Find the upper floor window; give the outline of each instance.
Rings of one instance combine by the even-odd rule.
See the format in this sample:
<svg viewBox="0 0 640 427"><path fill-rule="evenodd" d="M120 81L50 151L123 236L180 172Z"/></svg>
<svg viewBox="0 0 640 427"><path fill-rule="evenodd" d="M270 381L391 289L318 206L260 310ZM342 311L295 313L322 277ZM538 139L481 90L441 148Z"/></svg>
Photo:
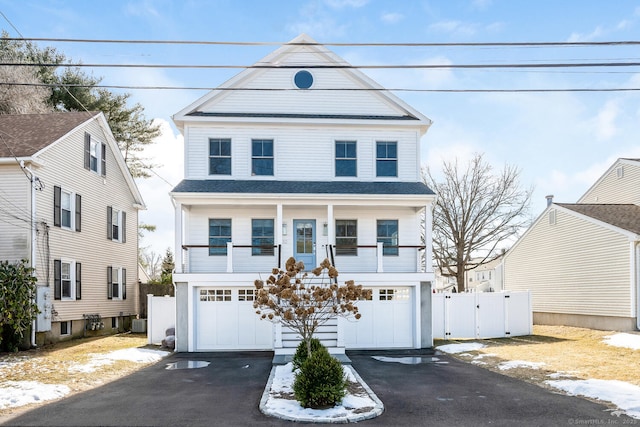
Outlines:
<svg viewBox="0 0 640 427"><path fill-rule="evenodd" d="M340 176L355 177L357 174L356 141L335 141L335 175Z"/></svg>
<svg viewBox="0 0 640 427"><path fill-rule="evenodd" d="M106 176L106 144L102 143L94 138L87 132L85 132L84 139L84 167L87 169L102 175L102 176Z"/></svg>
<svg viewBox="0 0 640 427"><path fill-rule="evenodd" d="M383 242L383 255L399 255L398 244L398 220L377 220L377 242Z"/></svg>
<svg viewBox="0 0 640 427"><path fill-rule="evenodd" d="M252 175L259 175L274 176L274 163L273 144L273 140L267 139L252 139Z"/></svg>
<svg viewBox="0 0 640 427"><path fill-rule="evenodd" d="M126 212L116 209L111 206L107 206L107 239L119 242L126 243Z"/></svg>
<svg viewBox="0 0 640 427"><path fill-rule="evenodd" d="M109 266L107 269L107 287L108 285L107 293L108 299L126 300L126 269L121 267L113 267Z"/></svg>
<svg viewBox="0 0 640 427"><path fill-rule="evenodd" d="M397 142L381 141L376 142L376 176L381 177L397 177Z"/></svg>
<svg viewBox="0 0 640 427"><path fill-rule="evenodd" d="M274 219L252 219L252 255L274 255Z"/></svg>
<svg viewBox="0 0 640 427"><path fill-rule="evenodd" d="M81 231L81 196L65 190L58 186L54 186L54 226L79 231Z"/></svg>
<svg viewBox="0 0 640 427"><path fill-rule="evenodd" d="M231 139L209 138L209 175L231 175Z"/></svg>
<svg viewBox="0 0 640 427"><path fill-rule="evenodd" d="M231 241L231 219L209 219L209 255L227 255L227 243Z"/></svg>
<svg viewBox="0 0 640 427"><path fill-rule="evenodd" d="M358 255L357 242L357 220L336 220L336 255Z"/></svg>
<svg viewBox="0 0 640 427"><path fill-rule="evenodd" d="M56 259L54 262L54 300L81 300L81 263L65 260Z"/></svg>

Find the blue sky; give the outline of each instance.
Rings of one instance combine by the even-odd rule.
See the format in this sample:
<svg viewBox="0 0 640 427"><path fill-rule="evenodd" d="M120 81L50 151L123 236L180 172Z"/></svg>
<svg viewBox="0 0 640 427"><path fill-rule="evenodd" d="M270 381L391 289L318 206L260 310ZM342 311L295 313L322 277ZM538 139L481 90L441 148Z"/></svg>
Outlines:
<svg viewBox="0 0 640 427"><path fill-rule="evenodd" d="M123 1L103 2L48 0L0 1L0 9L13 26L0 17L0 27L15 36L84 39L286 42L304 32L321 43L420 43L621 41L640 40L640 1L550 0L523 1L507 0L389 1L366 0L232 1ZM522 186L535 186L532 214L536 217L545 207L544 195L554 194L556 202L575 202L618 157L640 157L640 92L538 93L468 93L396 92L400 97L435 122L422 140L423 162L437 172L443 160L466 161L478 151L498 170L506 164L520 167ZM640 67L608 67L604 68L431 70L368 69L363 71L387 88L451 89L640 88ZM567 63L620 61L640 62L640 46L527 48L427 47L365 47L331 46L332 50L354 65L526 63L562 62ZM278 46L239 46L106 44L38 42L40 46L54 46L71 59L85 63L216 64L251 65ZM147 118L159 119L163 126L163 137L145 154L160 166L157 173L174 186L182 178L182 139L171 123L171 116L207 92L191 90L167 91L130 90L132 101L144 105ZM241 70L139 69L100 68L84 70L104 78L103 84L196 87L216 87ZM173 246L173 211L167 194L171 187L158 177L138 183L149 209L141 214L141 222L158 225L158 231L143 238L141 244L159 253Z"/></svg>

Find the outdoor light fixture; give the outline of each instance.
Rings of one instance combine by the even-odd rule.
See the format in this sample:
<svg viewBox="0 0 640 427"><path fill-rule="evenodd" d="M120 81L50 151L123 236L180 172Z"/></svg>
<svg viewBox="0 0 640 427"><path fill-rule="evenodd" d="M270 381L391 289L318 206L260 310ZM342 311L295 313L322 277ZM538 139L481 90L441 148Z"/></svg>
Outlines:
<svg viewBox="0 0 640 427"><path fill-rule="evenodd" d="M328 224L329 223L325 222L323 224L323 236L327 236L328 234Z"/></svg>
<svg viewBox="0 0 640 427"><path fill-rule="evenodd" d="M287 234L287 223L283 223L282 226L282 232L283 236L286 236Z"/></svg>

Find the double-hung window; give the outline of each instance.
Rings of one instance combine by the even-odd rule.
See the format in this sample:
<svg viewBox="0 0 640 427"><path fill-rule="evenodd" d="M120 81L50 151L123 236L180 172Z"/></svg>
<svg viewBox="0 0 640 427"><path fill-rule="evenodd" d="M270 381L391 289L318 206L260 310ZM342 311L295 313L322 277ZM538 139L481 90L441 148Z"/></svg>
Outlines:
<svg viewBox="0 0 640 427"><path fill-rule="evenodd" d="M377 242L383 243L383 255L399 255L398 244L398 220L377 220Z"/></svg>
<svg viewBox="0 0 640 427"><path fill-rule="evenodd" d="M81 231L81 195L65 190L58 186L54 186L54 226L79 231Z"/></svg>
<svg viewBox="0 0 640 427"><path fill-rule="evenodd" d="M86 131L84 138L84 165L85 169L92 171L103 176L106 176L106 144L102 143L94 138Z"/></svg>
<svg viewBox="0 0 640 427"><path fill-rule="evenodd" d="M209 255L227 255L227 243L232 241L231 238L231 219L209 219Z"/></svg>
<svg viewBox="0 0 640 427"><path fill-rule="evenodd" d="M73 261L57 259L54 259L54 300L81 300L81 263Z"/></svg>
<svg viewBox="0 0 640 427"><path fill-rule="evenodd" d="M357 220L336 220L336 255L358 255L357 242Z"/></svg>
<svg viewBox="0 0 640 427"><path fill-rule="evenodd" d="M126 269L121 267L116 267L109 266L107 269L107 293L108 299L117 300L126 300Z"/></svg>
<svg viewBox="0 0 640 427"><path fill-rule="evenodd" d="M256 176L274 176L274 162L273 139L252 139L252 175Z"/></svg>
<svg viewBox="0 0 640 427"><path fill-rule="evenodd" d="M209 175L231 175L231 139L217 138L209 138Z"/></svg>
<svg viewBox="0 0 640 427"><path fill-rule="evenodd" d="M356 141L335 141L335 173L336 177L357 177L357 164L356 145Z"/></svg>
<svg viewBox="0 0 640 427"><path fill-rule="evenodd" d="M111 206L107 206L107 239L110 240L123 243L126 243L126 212L117 209Z"/></svg>
<svg viewBox="0 0 640 427"><path fill-rule="evenodd" d="M376 141L376 176L381 177L398 177L398 168L397 164L398 160L397 155L397 142L391 141Z"/></svg>
<svg viewBox="0 0 640 427"><path fill-rule="evenodd" d="M252 255L274 255L274 219L252 219Z"/></svg>

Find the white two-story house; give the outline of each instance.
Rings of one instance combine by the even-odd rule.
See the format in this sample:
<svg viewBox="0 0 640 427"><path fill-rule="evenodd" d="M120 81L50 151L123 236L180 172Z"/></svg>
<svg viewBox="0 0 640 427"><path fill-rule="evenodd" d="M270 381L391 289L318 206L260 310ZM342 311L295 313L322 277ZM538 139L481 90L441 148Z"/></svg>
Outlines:
<svg viewBox="0 0 640 427"><path fill-rule="evenodd" d="M328 257L340 272L339 283L352 279L373 291L373 299L357 303L363 316L358 322L339 318L321 337L334 353L355 348L431 348L431 283L434 277L431 261L431 210L436 195L422 183L420 174L421 140L432 121L311 38L302 34L174 115L173 120L185 138L185 179L170 192L175 207L177 324L176 333L177 351L248 350L273 350L277 354L292 354L298 341L279 326L258 318L253 307L254 280L268 277L273 267L281 267L291 255L311 269Z"/></svg>
<svg viewBox="0 0 640 427"><path fill-rule="evenodd" d="M37 281L37 303L41 312L32 328L31 344L43 344L58 340L121 331L127 328L132 317L138 314L138 294L137 289L138 211L144 208L144 203L102 112L68 112L43 114L0 115L0 260L15 262L25 259L34 268Z"/></svg>

